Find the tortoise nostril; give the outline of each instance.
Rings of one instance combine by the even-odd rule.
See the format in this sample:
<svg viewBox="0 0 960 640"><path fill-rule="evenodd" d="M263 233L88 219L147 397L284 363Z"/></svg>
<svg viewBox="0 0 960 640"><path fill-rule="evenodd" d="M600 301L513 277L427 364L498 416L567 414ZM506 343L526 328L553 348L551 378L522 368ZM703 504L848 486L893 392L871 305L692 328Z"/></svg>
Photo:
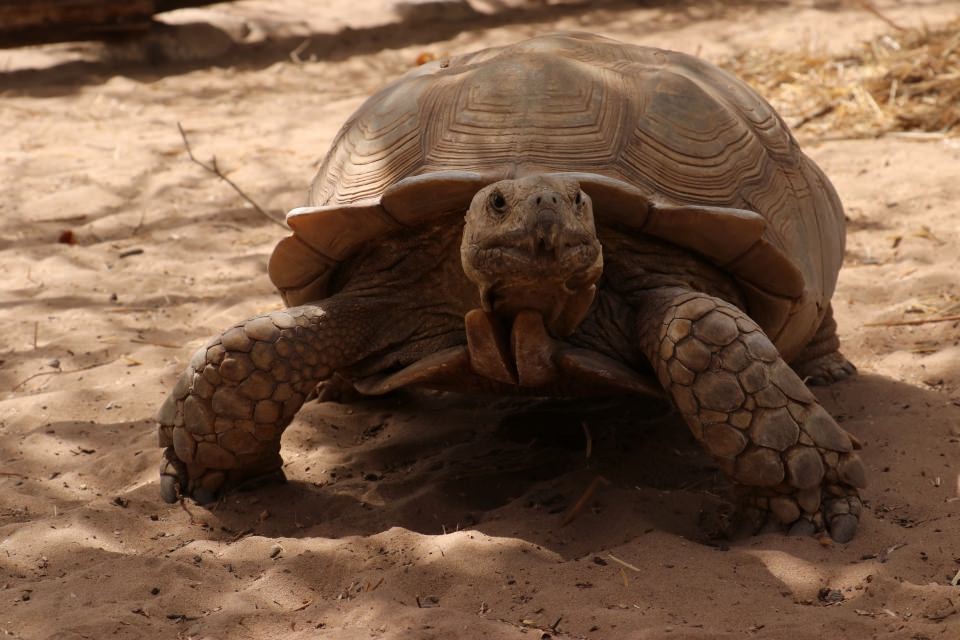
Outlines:
<svg viewBox="0 0 960 640"><path fill-rule="evenodd" d="M551 197L551 200L553 204L557 204L558 202L557 198L555 195Z"/></svg>
<svg viewBox="0 0 960 640"><path fill-rule="evenodd" d="M542 200L542 199L539 195L536 199L536 204L541 204Z"/></svg>

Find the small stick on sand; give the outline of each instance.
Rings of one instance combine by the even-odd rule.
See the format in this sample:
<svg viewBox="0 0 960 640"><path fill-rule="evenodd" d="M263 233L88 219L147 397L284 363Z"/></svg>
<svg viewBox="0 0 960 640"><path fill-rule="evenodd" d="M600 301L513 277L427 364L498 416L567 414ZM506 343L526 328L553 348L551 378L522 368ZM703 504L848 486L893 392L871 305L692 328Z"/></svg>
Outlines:
<svg viewBox="0 0 960 640"><path fill-rule="evenodd" d="M142 229L145 220L146 210L142 210L138 223L131 232L131 236L136 236Z"/></svg>
<svg viewBox="0 0 960 640"><path fill-rule="evenodd" d="M856 0L857 4L867 11L871 13L884 22L893 28L899 31L903 31L906 29L901 26L878 10L869 0Z"/></svg>
<svg viewBox="0 0 960 640"><path fill-rule="evenodd" d="M617 563L638 573L642 572L642 570L636 566L619 558L615 556L611 553L608 553L608 558L613 561Z"/></svg>
<svg viewBox="0 0 960 640"><path fill-rule="evenodd" d="M223 180L239 195L265 217L275 224L287 229L287 225L267 212L219 169L215 155L211 159L210 164L205 163L197 159L193 153L186 134L180 122L178 121L177 126L190 159L192 161L211 173Z"/></svg>
<svg viewBox="0 0 960 640"><path fill-rule="evenodd" d="M883 326L900 326L919 325L932 323L960 321L960 314L957 314L933 318L893 321L889 321L870 323L865 323L864 326L878 327Z"/></svg>
<svg viewBox="0 0 960 640"><path fill-rule="evenodd" d="M172 349L180 349L185 345L178 345L174 344L148 340L144 339L139 339L135 338L130 340L130 342L139 344L143 344L160 347Z"/></svg>
<svg viewBox="0 0 960 640"><path fill-rule="evenodd" d="M588 459L592 456L592 437L591 432L589 426L586 421L581 421L582 428L584 432L586 440L585 453L585 458Z"/></svg>
<svg viewBox="0 0 960 640"><path fill-rule="evenodd" d="M812 121L823 116L833 112L836 106L832 104L827 104L804 116L797 122L793 125L793 129L795 130L800 128Z"/></svg>
<svg viewBox="0 0 960 640"><path fill-rule="evenodd" d="M289 57L294 64L303 64L304 60L298 55L302 53L310 46L311 42L310 39L306 39L299 45L296 48L289 52Z"/></svg>
<svg viewBox="0 0 960 640"><path fill-rule="evenodd" d="M574 520L593 496L601 484L609 484L608 480L602 476L597 475L581 496L566 515L560 525L565 526Z"/></svg>
<svg viewBox="0 0 960 640"><path fill-rule="evenodd" d="M307 601L301 605L289 611L294 612L301 611L313 604L313 600L312 599Z"/></svg>
<svg viewBox="0 0 960 640"><path fill-rule="evenodd" d="M72 370L57 370L45 372L39 372L32 375L23 380L12 388L11 391L16 391L25 384L31 380L41 376L61 374L70 374L85 371L109 364L116 360L112 360L108 362L98 363Z"/></svg>
<svg viewBox="0 0 960 640"><path fill-rule="evenodd" d="M950 135L946 132L929 131L894 131L885 133L884 135L890 137L925 142L934 142L947 139Z"/></svg>
<svg viewBox="0 0 960 640"><path fill-rule="evenodd" d="M192 525L198 524L198 521L196 520L194 515L186 505L185 496L180 495L179 500L179 506L187 513L189 520Z"/></svg>

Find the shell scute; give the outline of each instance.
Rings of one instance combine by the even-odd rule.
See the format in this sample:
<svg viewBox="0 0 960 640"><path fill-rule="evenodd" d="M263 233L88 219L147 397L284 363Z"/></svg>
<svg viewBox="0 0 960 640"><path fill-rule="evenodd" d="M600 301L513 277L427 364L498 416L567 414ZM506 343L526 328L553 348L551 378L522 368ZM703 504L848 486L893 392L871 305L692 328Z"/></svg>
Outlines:
<svg viewBox="0 0 960 640"><path fill-rule="evenodd" d="M365 205L361 203L349 210L338 207L305 207L292 210L287 216L286 221L298 238L313 249L334 261L341 261L355 253L364 243L400 229L403 226L391 217L377 200Z"/></svg>
<svg viewBox="0 0 960 640"><path fill-rule="evenodd" d="M843 252L843 211L836 193L821 171L801 152L790 131L767 102L742 81L715 66L682 53L628 45L587 33L545 35L509 46L478 51L415 69L368 99L341 129L312 186L309 199L318 221L292 218L295 235L335 263L379 234L465 210L475 190L492 181L536 173L575 174L593 200L597 223L654 235L707 256L742 282L752 312L786 355L811 337L833 291ZM297 256L277 258L270 274L289 300L324 293L321 283L331 265L321 260L313 277L296 261L307 256L299 245L282 242L276 252L293 251Z"/></svg>
<svg viewBox="0 0 960 640"><path fill-rule="evenodd" d="M327 285L336 262L313 249L295 234L282 239L272 253L268 266L268 274L288 306L293 306L311 299L315 300L323 298L327 292Z"/></svg>

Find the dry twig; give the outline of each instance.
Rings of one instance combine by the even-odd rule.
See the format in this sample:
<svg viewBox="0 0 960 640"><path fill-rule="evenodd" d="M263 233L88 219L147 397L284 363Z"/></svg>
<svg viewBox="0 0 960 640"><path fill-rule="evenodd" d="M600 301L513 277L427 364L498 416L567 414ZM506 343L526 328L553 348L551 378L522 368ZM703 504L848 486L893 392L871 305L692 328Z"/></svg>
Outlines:
<svg viewBox="0 0 960 640"><path fill-rule="evenodd" d="M155 341L133 338L135 339L130 339L130 342L139 344L143 344L171 349L181 349L184 345L180 345Z"/></svg>
<svg viewBox="0 0 960 640"><path fill-rule="evenodd" d="M597 475L581 496L566 515L562 521L560 526L564 526L572 522L583 509L596 492L601 484L609 484L608 480L602 476Z"/></svg>
<svg viewBox="0 0 960 640"><path fill-rule="evenodd" d="M835 56L807 51L787 51L751 50L738 55L725 65L760 91L795 130L802 128L802 136L819 140L870 138L887 134L920 141L935 141L960 135L960 18L936 28L929 27L905 29L880 14L870 2L858 0L859 4L885 21L898 31L880 36L843 55Z"/></svg>
<svg viewBox="0 0 960 640"><path fill-rule="evenodd" d="M305 602L299 606L289 611L294 612L301 611L313 604L313 600L312 599Z"/></svg>
<svg viewBox="0 0 960 640"><path fill-rule="evenodd" d="M16 391L25 384L31 380L41 376L63 374L69 374L76 373L92 369L109 364L115 360L108 361L110 362L97 363L76 369L70 370L65 370L59 369L46 372L39 372L32 375L23 380L13 387L11 391Z"/></svg>
<svg viewBox="0 0 960 640"><path fill-rule="evenodd" d="M619 564L636 572L641 573L642 571L640 568L634 565L615 556L611 553L608 553L608 558Z"/></svg>
<svg viewBox="0 0 960 640"><path fill-rule="evenodd" d="M878 327L897 326L904 326L919 325L933 323L960 321L960 314L952 315L931 318L925 318L908 320L888 321L869 323L865 323L864 326Z"/></svg>
<svg viewBox="0 0 960 640"><path fill-rule="evenodd" d="M868 0L856 0L857 4L867 11L871 13L890 26L899 31L905 31L904 27L899 25L880 11Z"/></svg>
<svg viewBox="0 0 960 640"><path fill-rule="evenodd" d="M191 161L223 180L238 194L266 218L272 222L286 229L287 227L285 223L267 212L255 201L249 196L235 183L221 171L217 163L216 157L212 156L209 164L202 162L195 157L186 134L180 122L178 122L177 126L182 138L185 147Z"/></svg>

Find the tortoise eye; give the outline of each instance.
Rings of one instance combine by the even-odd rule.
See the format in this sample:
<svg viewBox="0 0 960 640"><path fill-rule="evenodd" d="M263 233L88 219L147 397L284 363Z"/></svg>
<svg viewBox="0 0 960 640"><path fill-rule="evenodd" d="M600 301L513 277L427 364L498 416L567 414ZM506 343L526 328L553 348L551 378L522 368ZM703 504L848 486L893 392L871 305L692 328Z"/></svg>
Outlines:
<svg viewBox="0 0 960 640"><path fill-rule="evenodd" d="M490 204L494 210L501 213L505 211L507 203L503 195L499 192L493 192L490 197Z"/></svg>

